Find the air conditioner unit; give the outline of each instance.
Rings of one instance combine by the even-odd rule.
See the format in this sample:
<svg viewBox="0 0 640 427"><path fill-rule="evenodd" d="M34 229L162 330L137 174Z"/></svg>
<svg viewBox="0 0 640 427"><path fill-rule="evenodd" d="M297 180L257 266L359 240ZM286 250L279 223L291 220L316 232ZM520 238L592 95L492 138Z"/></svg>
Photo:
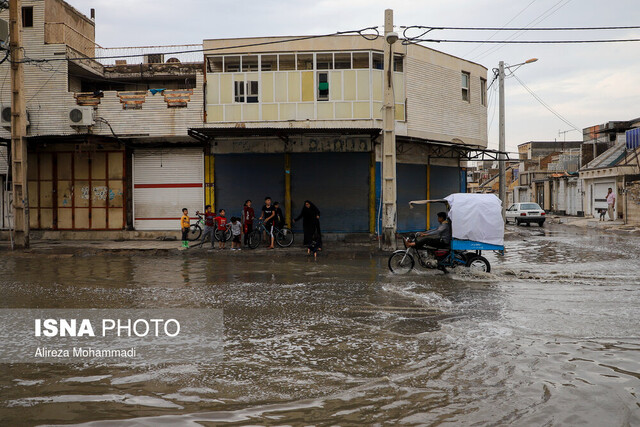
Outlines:
<svg viewBox="0 0 640 427"><path fill-rule="evenodd" d="M79 106L73 108L69 110L69 122L70 126L91 126L95 124L94 115L94 111L93 107L89 106Z"/></svg>
<svg viewBox="0 0 640 427"><path fill-rule="evenodd" d="M11 115L11 106L6 104L0 104L0 125L7 129L10 129L12 116ZM30 124L30 119L29 114L27 111L26 124L28 127Z"/></svg>
<svg viewBox="0 0 640 427"><path fill-rule="evenodd" d="M144 55L144 63L147 64L151 64L164 63L164 54L158 53L154 53L156 54L148 54Z"/></svg>

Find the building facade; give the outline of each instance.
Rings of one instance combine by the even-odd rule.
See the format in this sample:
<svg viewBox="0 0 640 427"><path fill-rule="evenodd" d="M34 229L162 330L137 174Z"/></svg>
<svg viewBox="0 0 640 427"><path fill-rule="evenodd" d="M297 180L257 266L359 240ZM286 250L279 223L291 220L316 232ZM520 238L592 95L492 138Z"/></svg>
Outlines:
<svg viewBox="0 0 640 427"><path fill-rule="evenodd" d="M380 212L383 69L383 38L368 40L360 36L335 36L293 41L286 37L210 40L187 47L150 47L106 49L95 44L95 20L80 13L61 0L23 0L33 19L23 30L25 57L25 95L29 124L27 130L30 221L33 230L175 230L182 206L194 212L209 204L226 209L229 216L239 214L246 199L252 199L259 210L265 195L281 202L289 223L309 198L321 209L323 231L342 233L376 233ZM487 148L486 67L424 47L398 44L392 64L397 156L398 228L403 231L424 229L435 222L435 212L409 208L408 200L443 197L466 189L466 174L460 163L468 152ZM3 121L0 138L10 140L10 84L0 85L0 101ZM10 80L9 62L0 64L0 80ZM186 55L176 51L197 51Z"/></svg>

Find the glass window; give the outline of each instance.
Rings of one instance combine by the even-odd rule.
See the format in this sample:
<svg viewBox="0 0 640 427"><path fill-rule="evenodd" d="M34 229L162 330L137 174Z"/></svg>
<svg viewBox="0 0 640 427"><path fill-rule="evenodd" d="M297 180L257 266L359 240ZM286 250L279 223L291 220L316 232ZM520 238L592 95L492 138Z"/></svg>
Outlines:
<svg viewBox="0 0 640 427"><path fill-rule="evenodd" d="M300 70L312 70L313 68L313 54L298 54L297 57L297 69Z"/></svg>
<svg viewBox="0 0 640 427"><path fill-rule="evenodd" d="M329 91L328 72L320 72L317 74L318 80L318 98L317 96L318 101L329 101Z"/></svg>
<svg viewBox="0 0 640 427"><path fill-rule="evenodd" d="M295 55L293 54L288 54L286 55L279 55L279 71L286 71L295 70L296 68L296 62Z"/></svg>
<svg viewBox="0 0 640 427"><path fill-rule="evenodd" d="M257 103L258 101L258 96L259 88L258 81L248 81L247 84L247 103Z"/></svg>
<svg viewBox="0 0 640 427"><path fill-rule="evenodd" d="M258 56L253 55L251 56L243 56L242 59L242 71L245 72L254 71L258 71Z"/></svg>
<svg viewBox="0 0 640 427"><path fill-rule="evenodd" d="M384 68L384 55L380 53L373 53L372 56L372 68L374 69L383 70Z"/></svg>
<svg viewBox="0 0 640 427"><path fill-rule="evenodd" d="M480 78L480 87L481 93L480 91L481 101L481 105L486 106L487 106L487 83L486 79L482 78Z"/></svg>
<svg viewBox="0 0 640 427"><path fill-rule="evenodd" d="M245 85L244 81L235 81L234 84L234 101L237 102L244 102L245 100L245 96L244 88L245 90Z"/></svg>
<svg viewBox="0 0 640 427"><path fill-rule="evenodd" d="M461 84L462 100L469 102L470 100L470 74L467 72L462 72L461 75Z"/></svg>
<svg viewBox="0 0 640 427"><path fill-rule="evenodd" d="M208 72L213 73L218 73L223 71L223 57L219 56L215 57L209 57L207 60Z"/></svg>
<svg viewBox="0 0 640 427"><path fill-rule="evenodd" d="M262 55L261 58L261 70L264 71L277 71L278 69L277 55Z"/></svg>
<svg viewBox="0 0 640 427"><path fill-rule="evenodd" d="M359 52L361 53L354 53L353 56L353 67L354 69L358 69L369 68L369 52L363 52L365 53Z"/></svg>
<svg viewBox="0 0 640 427"><path fill-rule="evenodd" d="M335 53L334 58L334 68L337 69L350 69L351 67L351 53Z"/></svg>
<svg viewBox="0 0 640 427"><path fill-rule="evenodd" d="M224 68L225 72L239 72L240 70L240 56L225 56L224 59Z"/></svg>
<svg viewBox="0 0 640 427"><path fill-rule="evenodd" d="M400 55L394 55L393 65L395 73L396 72L403 72L403 57Z"/></svg>
<svg viewBox="0 0 640 427"><path fill-rule="evenodd" d="M316 57L316 63L317 69L322 70L328 70L333 69L333 54L329 53L326 53L322 54L317 54Z"/></svg>

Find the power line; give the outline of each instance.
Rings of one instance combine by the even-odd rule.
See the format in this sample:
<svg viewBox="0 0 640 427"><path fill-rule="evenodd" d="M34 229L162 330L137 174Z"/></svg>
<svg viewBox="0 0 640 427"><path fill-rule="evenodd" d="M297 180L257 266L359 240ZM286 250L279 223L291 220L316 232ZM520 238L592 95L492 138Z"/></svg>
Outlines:
<svg viewBox="0 0 640 427"><path fill-rule="evenodd" d="M612 43L635 42L640 41L640 38L629 38L627 39L603 39L581 40L473 40L451 39L423 39L411 40L414 42L439 43L480 43L503 44L574 44L597 43Z"/></svg>
<svg viewBox="0 0 640 427"><path fill-rule="evenodd" d="M509 20L502 28L504 28L513 21L524 12L534 3L538 0L532 0L529 4ZM462 55L462 57L466 57L470 54L478 49L483 45L481 44L472 49L468 52L466 54ZM488 38L491 39L499 33L499 31L496 31Z"/></svg>
<svg viewBox="0 0 640 427"><path fill-rule="evenodd" d="M524 26L527 28L531 28L536 25L539 24L547 19L562 8L568 4L572 0L558 0L555 4L537 16L527 24ZM481 59L485 57L490 54L495 53L501 49L506 45L504 44L499 45L490 47L483 52L471 59ZM526 32L524 31L517 31L506 39L513 40L518 38Z"/></svg>
<svg viewBox="0 0 640 427"><path fill-rule="evenodd" d="M566 124L572 127L575 131L581 131L577 127L552 108L537 95L519 78L515 74L511 74L537 101L544 107L561 120Z"/></svg>
<svg viewBox="0 0 640 427"><path fill-rule="evenodd" d="M311 39L350 34L357 34L368 40L376 40L379 36L378 26L373 27L368 27L357 30L342 31L328 34L305 36L285 39L283 40L275 40L231 46L226 46L204 49L192 49L168 52L162 52L166 55L171 55L189 53L208 52L235 49L285 43L297 41L302 41ZM89 60L112 59L138 57L143 56L140 54L131 54L127 55L122 55L95 57L72 57L40 59L28 58L19 62L30 63L40 63L58 61L72 61ZM376 34L367 34L366 31L374 31Z"/></svg>
<svg viewBox="0 0 640 427"><path fill-rule="evenodd" d="M456 30L489 31L572 31L576 30L578 31L601 30L619 30L640 29L640 26L616 26L594 27L535 27L537 28L529 27L467 27L423 26L414 26L401 27L407 30L415 28L418 29L445 30Z"/></svg>

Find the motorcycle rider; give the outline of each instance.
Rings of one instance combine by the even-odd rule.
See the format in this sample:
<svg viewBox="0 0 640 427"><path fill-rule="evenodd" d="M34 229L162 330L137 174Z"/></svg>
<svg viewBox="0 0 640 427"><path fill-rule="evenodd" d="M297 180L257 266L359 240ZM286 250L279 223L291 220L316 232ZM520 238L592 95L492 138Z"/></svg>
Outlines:
<svg viewBox="0 0 640 427"><path fill-rule="evenodd" d="M450 223L445 212L438 212L437 218L439 225L436 229L428 230L428 231L416 234L416 241L410 242L407 237L403 239L406 248L415 247L419 249L426 247L426 246L436 248L448 249L450 245L452 233Z"/></svg>

